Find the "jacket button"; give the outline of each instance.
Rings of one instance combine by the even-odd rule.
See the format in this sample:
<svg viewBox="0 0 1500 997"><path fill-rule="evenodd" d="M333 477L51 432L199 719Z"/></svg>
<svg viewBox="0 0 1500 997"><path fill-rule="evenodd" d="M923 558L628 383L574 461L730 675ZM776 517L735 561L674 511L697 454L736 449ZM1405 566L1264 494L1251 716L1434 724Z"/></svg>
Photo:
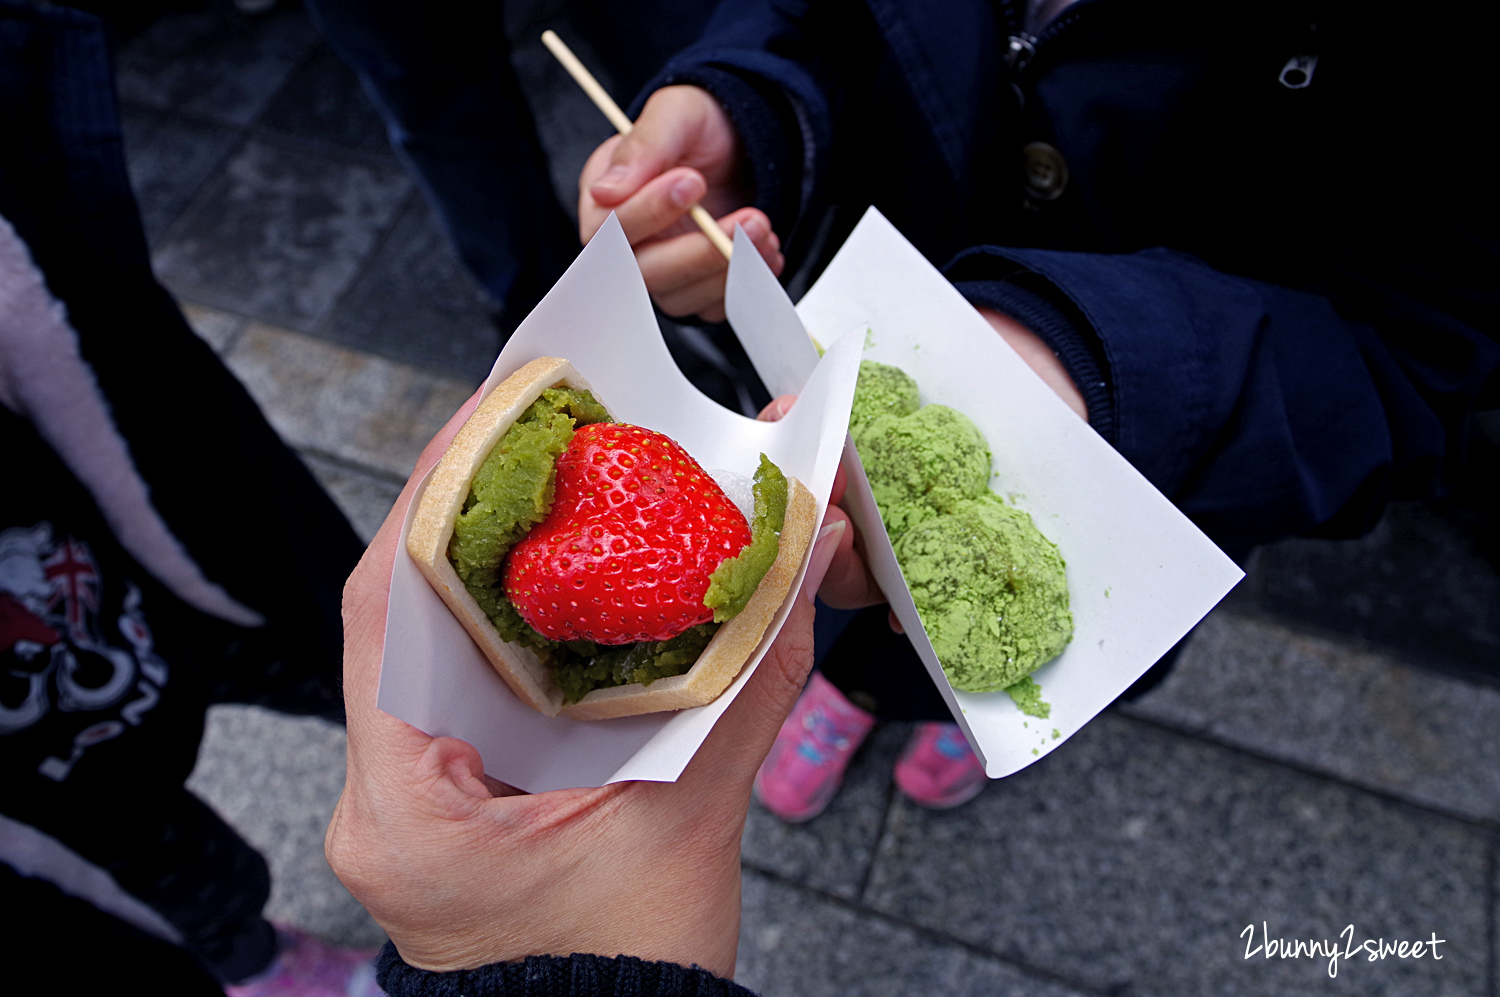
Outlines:
<svg viewBox="0 0 1500 997"><path fill-rule="evenodd" d="M1067 186L1069 175L1066 161L1057 149L1045 142L1032 142L1023 147L1026 192L1033 198L1045 201L1054 200L1061 196Z"/></svg>

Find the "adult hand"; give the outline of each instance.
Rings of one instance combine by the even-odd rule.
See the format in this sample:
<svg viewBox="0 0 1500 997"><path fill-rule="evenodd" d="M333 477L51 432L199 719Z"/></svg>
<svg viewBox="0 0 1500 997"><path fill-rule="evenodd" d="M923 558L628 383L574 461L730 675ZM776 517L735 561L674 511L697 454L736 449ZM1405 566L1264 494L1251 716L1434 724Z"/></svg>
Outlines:
<svg viewBox="0 0 1500 997"><path fill-rule="evenodd" d="M747 205L749 194L739 137L720 105L703 89L691 86L670 86L652 93L629 135L610 138L591 154L579 177L580 235L587 242L614 210L635 252L649 291L663 312L675 316L696 314L709 321L722 321L726 260L687 215L694 203L701 203L729 236L740 223L774 273L779 275L784 265L779 242L765 213Z"/></svg>
<svg viewBox="0 0 1500 997"><path fill-rule="evenodd" d="M609 786L526 795L486 777L477 749L455 738L433 738L375 707L390 577L401 525L417 480L434 464L478 400L476 395L436 437L345 588L345 687L349 737L347 782L327 833L326 850L331 867L389 934L407 963L431 970L463 969L532 955L583 952L698 965L725 977L733 974L740 910L739 846L752 780L812 667L812 608L811 595L801 595L774 645L676 783L626 782ZM819 533L803 593L814 593L831 557L835 530Z"/></svg>

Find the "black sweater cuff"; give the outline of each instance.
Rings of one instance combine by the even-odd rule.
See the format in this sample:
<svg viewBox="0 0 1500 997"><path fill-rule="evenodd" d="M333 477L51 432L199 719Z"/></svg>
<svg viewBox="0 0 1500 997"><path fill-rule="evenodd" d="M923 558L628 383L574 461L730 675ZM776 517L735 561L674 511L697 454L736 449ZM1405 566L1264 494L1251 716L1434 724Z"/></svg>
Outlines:
<svg viewBox="0 0 1500 997"><path fill-rule="evenodd" d="M651 91L667 85L695 85L709 92L725 110L737 130L750 172L754 206L767 213L776 232L790 233L802 207L802 134L788 97L766 81L745 76L727 67L699 64L676 70L671 69L635 101L629 114L637 117Z"/></svg>
<svg viewBox="0 0 1500 997"><path fill-rule="evenodd" d="M377 982L390 997L534 997L541 993L553 997L755 997L750 991L705 970L663 962L648 962L628 955L611 958L576 953L569 956L533 956L519 962L496 963L470 970L435 972L413 968L402 960L393 943L387 942L376 960Z"/></svg>
<svg viewBox="0 0 1500 997"><path fill-rule="evenodd" d="M1090 425L1107 441L1116 446L1116 411L1108 365L1097 332L1067 296L1043 276L998 256L964 256L949 265L947 275L961 294L974 305L988 307L1009 316L1037 335L1057 356L1084 399Z"/></svg>

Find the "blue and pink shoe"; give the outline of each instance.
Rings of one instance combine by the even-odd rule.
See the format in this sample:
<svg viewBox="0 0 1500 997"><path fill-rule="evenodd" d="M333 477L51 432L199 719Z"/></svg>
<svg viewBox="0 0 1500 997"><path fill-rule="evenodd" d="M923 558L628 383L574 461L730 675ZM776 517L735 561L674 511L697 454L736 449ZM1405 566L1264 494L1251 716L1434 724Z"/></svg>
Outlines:
<svg viewBox="0 0 1500 997"><path fill-rule="evenodd" d="M847 700L831 682L814 672L801 698L785 721L768 756L758 772L754 786L755 797L770 811L790 823L806 822L822 812L837 793L850 760L873 726L876 718ZM895 766L895 782L902 793L918 805L932 809L949 809L975 798L987 781L983 768L956 723L920 723Z"/></svg>
<svg viewBox="0 0 1500 997"><path fill-rule="evenodd" d="M982 765L957 724L929 722L920 724L895 766L895 781L901 792L918 805L931 809L950 809L971 800L983 789L987 779Z"/></svg>
<svg viewBox="0 0 1500 997"><path fill-rule="evenodd" d="M797 704L783 724L771 750L756 777L753 793L770 812L793 824L808 821L822 812L835 795L852 756L874 725L875 718L846 699L821 673L814 672Z"/></svg>

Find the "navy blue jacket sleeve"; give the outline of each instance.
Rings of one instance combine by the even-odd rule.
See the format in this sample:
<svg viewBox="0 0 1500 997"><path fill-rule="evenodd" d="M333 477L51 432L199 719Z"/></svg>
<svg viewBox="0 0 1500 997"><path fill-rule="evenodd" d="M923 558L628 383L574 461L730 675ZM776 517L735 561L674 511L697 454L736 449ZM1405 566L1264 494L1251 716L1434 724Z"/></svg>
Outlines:
<svg viewBox="0 0 1500 997"><path fill-rule="evenodd" d="M1316 528L1329 533L1356 534L1370 527L1389 498L1432 496L1442 488L1444 464L1463 451L1465 419L1474 407L1494 404L1500 373L1500 344L1447 316L1432 315L1415 342L1342 315L1326 297L1220 273L1193 257L1160 249L1120 255L984 247L963 254L948 270L970 300L993 307L1028 325L1053 347L1084 391L1093 423L1135 466L1219 542L1234 550Z"/></svg>
<svg viewBox="0 0 1500 997"><path fill-rule="evenodd" d="M376 960L377 982L390 997L528 997L542 993L553 997L755 997L750 991L702 969L661 962L649 962L626 956L610 958L577 953L567 957L536 956L517 962L497 963L465 971L435 972L413 968L402 960L394 945L388 942Z"/></svg>

